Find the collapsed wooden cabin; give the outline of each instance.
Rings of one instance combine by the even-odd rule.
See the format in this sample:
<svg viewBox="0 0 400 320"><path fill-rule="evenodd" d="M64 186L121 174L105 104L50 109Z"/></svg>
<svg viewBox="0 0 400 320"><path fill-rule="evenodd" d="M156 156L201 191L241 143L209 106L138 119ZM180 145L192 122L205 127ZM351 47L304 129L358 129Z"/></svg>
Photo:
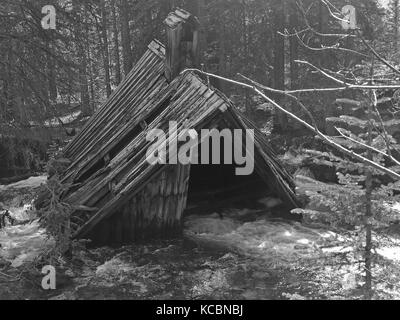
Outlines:
<svg viewBox="0 0 400 320"><path fill-rule="evenodd" d="M197 20L185 11L179 9L169 15L166 21L168 42L166 46L155 40L149 45L148 49L108 100L94 115L79 134L64 150L64 154L72 163L62 176L62 182L69 187L62 200L79 208L72 214L71 222L75 238L91 238L96 244L127 243L152 237L175 236L181 234L183 214L197 203L220 206L233 194L238 197L257 197L271 195L278 197L286 204L288 210L297 206L293 180L279 162L268 144L267 138L247 119L238 111L225 95L210 86L193 72L179 73L186 67L197 66ZM193 129L198 130L206 128L253 129L255 134L254 158L255 172L248 176L235 176L234 165L192 165L150 164L146 159L146 153L152 143L146 140L146 135L149 130L157 128L168 132L169 121L176 121L179 129ZM93 208L90 210L79 210L83 208Z"/></svg>

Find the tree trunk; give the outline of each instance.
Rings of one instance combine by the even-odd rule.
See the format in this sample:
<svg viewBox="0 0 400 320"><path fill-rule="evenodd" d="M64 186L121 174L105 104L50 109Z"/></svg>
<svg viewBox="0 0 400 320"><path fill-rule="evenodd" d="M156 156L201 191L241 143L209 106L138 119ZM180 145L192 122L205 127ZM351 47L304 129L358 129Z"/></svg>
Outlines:
<svg viewBox="0 0 400 320"><path fill-rule="evenodd" d="M127 0L121 0L120 5L121 32L122 48L123 57L124 73L125 77L130 71L133 63L130 37L129 20L129 6Z"/></svg>
<svg viewBox="0 0 400 320"><path fill-rule="evenodd" d="M48 78L49 92L50 102L55 105L57 98L57 87L56 74L54 58L49 54L47 54L48 70ZM49 47L49 51L50 49L52 47Z"/></svg>
<svg viewBox="0 0 400 320"><path fill-rule="evenodd" d="M393 21L394 31L394 41L393 43L394 47L394 51L396 54L398 49L399 33L399 0L394 0L393 5L394 23Z"/></svg>
<svg viewBox="0 0 400 320"><path fill-rule="evenodd" d="M86 51L88 59L89 82L90 96L90 106L91 114L94 114L95 110L95 103L96 99L94 87L94 75L95 73L93 59L90 49L89 42L89 32L87 32L86 35L86 44L87 42Z"/></svg>
<svg viewBox="0 0 400 320"><path fill-rule="evenodd" d="M121 66L120 61L119 40L119 32L117 22L116 4L115 0L112 0L111 6L112 8L112 21L114 45L114 49L115 69L115 80L117 86L121 81Z"/></svg>
<svg viewBox="0 0 400 320"><path fill-rule="evenodd" d="M370 300L373 296L372 287L372 227L371 220L373 216L372 207L372 197L373 187L372 180L373 178L371 169L367 167L366 184L366 208L364 220L365 232L366 232L365 245L365 254L364 258L365 268L365 280L364 295L366 300ZM371 146L373 141L373 129L374 127L373 123L374 115L372 102L368 104L368 145ZM372 152L369 148L366 157L371 160L373 159ZM370 74L371 80L374 73L374 61L373 59ZM371 101L375 101L372 98ZM369 82L372 84L372 81Z"/></svg>
<svg viewBox="0 0 400 320"><path fill-rule="evenodd" d="M86 5L85 5L83 14L81 14L80 21L77 26L75 37L77 40L78 45L77 46L79 61L79 80L81 107L84 115L91 115L89 94L88 87L87 72L88 60L85 48L85 45L89 45L82 40L84 39L83 34L83 23L86 23L85 20L87 9ZM80 4L76 2L76 6L80 12L81 11Z"/></svg>
<svg viewBox="0 0 400 320"><path fill-rule="evenodd" d="M290 85L292 90L298 89L299 74L299 70L298 65L294 60L298 60L299 54L299 45L297 37L290 37ZM290 8L290 27L289 29L293 34L297 29L298 31L299 21L297 13L297 6L292 4Z"/></svg>
<svg viewBox="0 0 400 320"><path fill-rule="evenodd" d="M365 253L365 299L370 300L372 297L372 226L370 220L372 217L372 174L370 169L366 169L368 170L366 178L366 202L365 225L366 236ZM372 143L372 124L371 122L373 118L370 118L369 125L368 142L370 146ZM372 160L372 154L370 150L368 152L367 158ZM373 111L369 110L369 116L372 116L372 112ZM368 108L371 109L371 107Z"/></svg>
<svg viewBox="0 0 400 320"><path fill-rule="evenodd" d="M321 1L319 5L319 32L322 33L326 33L328 27L329 15L329 11L327 7L326 8L326 4Z"/></svg>
<svg viewBox="0 0 400 320"><path fill-rule="evenodd" d="M277 33L280 32L284 33L285 23L285 14L284 1L280 0L273 0L272 4L274 8L274 43L274 89L285 90L285 52L284 50L285 46L284 37ZM287 128L287 115L277 110L276 116L274 122L274 131L279 132L285 131ZM279 96L276 97L279 103Z"/></svg>
<svg viewBox="0 0 400 320"><path fill-rule="evenodd" d="M79 49L79 55L82 57L80 63L80 98L84 115L89 115L91 114L89 97L88 84L87 75L86 77L87 69L87 58L84 49Z"/></svg>
<svg viewBox="0 0 400 320"><path fill-rule="evenodd" d="M105 0L100 0L101 22L101 30L100 32L102 40L103 54L103 62L105 73L105 84L107 97L111 96L111 86L110 81L111 83L110 74L109 53L108 43L107 32L107 16L105 6Z"/></svg>

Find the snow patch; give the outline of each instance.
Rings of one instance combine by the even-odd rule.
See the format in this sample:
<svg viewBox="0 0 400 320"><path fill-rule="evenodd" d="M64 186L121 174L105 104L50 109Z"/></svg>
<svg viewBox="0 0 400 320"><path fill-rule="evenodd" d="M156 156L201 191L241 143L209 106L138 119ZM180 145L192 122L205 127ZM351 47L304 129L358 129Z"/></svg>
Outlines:
<svg viewBox="0 0 400 320"><path fill-rule="evenodd" d="M43 184L47 181L47 176L34 176L36 177L31 177L25 180L22 180L18 182L6 185L0 185L0 192L5 191L12 189L34 188L36 188Z"/></svg>
<svg viewBox="0 0 400 320"><path fill-rule="evenodd" d="M400 247L385 247L381 248L378 248L377 251L378 254L387 259L398 262L400 261Z"/></svg>

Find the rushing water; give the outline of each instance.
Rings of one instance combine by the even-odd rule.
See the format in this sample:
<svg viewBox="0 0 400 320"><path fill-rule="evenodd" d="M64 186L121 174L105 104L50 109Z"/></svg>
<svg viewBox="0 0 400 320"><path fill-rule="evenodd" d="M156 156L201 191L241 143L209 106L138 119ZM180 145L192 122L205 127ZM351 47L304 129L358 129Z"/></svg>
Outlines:
<svg viewBox="0 0 400 320"><path fill-rule="evenodd" d="M190 216L185 218L185 239L158 241L115 248L106 247L88 250L84 249L76 251L72 260L59 260L57 267L57 291L45 293L40 287L40 271L34 280L20 277L20 270L36 259L39 254L50 247L52 243L36 221L23 225L0 229L0 265L5 265L0 273L0 298L59 299L302 299L359 297L359 288L362 281L362 275L356 264L351 262L347 265L342 265L342 255L348 257L354 252L345 236L337 234L325 228L312 228L296 223L273 219L263 215L244 223L242 217L251 212L247 209L232 209L222 214L217 214ZM7 202L3 204L21 217L29 216L29 206L31 198L24 195L41 183L41 179L32 179L25 183L19 183L16 188L0 187L0 193ZM389 247L383 246L377 250L383 259L399 260L400 245ZM382 289L392 297L397 297L398 288L392 286L389 293L386 287ZM385 276L388 272L378 266L377 270Z"/></svg>

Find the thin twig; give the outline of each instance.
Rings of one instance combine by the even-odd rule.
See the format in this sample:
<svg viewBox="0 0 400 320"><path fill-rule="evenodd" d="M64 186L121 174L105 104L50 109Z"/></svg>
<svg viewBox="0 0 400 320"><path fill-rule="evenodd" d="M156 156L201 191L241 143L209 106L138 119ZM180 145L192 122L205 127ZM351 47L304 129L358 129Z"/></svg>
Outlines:
<svg viewBox="0 0 400 320"><path fill-rule="evenodd" d="M304 30L300 32L295 31L294 29L295 33L290 34L287 32L283 33L279 32L277 33L285 37L296 37L299 43L305 48L312 51L326 51L330 50L339 51L347 53L351 53L357 55L359 55L365 58L368 58L368 55L359 52L355 50L340 47L339 44L334 46L329 46L318 48L312 47L306 44L300 37L300 33L304 33Z"/></svg>
<svg viewBox="0 0 400 320"><path fill-rule="evenodd" d="M395 163L400 166L400 162L391 156L380 150L366 144L350 137L346 135L341 132L340 128L335 127L335 129L339 132L340 136L344 138L365 148L382 155L387 158L391 160Z"/></svg>
<svg viewBox="0 0 400 320"><path fill-rule="evenodd" d="M335 82L344 87L337 88L341 90L347 89L351 89L370 90L374 90L395 89L399 89L400 85L386 85L382 86L370 85L355 85L339 79L329 74L311 63L307 61L299 60L295 60L296 63L306 65L312 68L320 73L327 78L330 79Z"/></svg>

